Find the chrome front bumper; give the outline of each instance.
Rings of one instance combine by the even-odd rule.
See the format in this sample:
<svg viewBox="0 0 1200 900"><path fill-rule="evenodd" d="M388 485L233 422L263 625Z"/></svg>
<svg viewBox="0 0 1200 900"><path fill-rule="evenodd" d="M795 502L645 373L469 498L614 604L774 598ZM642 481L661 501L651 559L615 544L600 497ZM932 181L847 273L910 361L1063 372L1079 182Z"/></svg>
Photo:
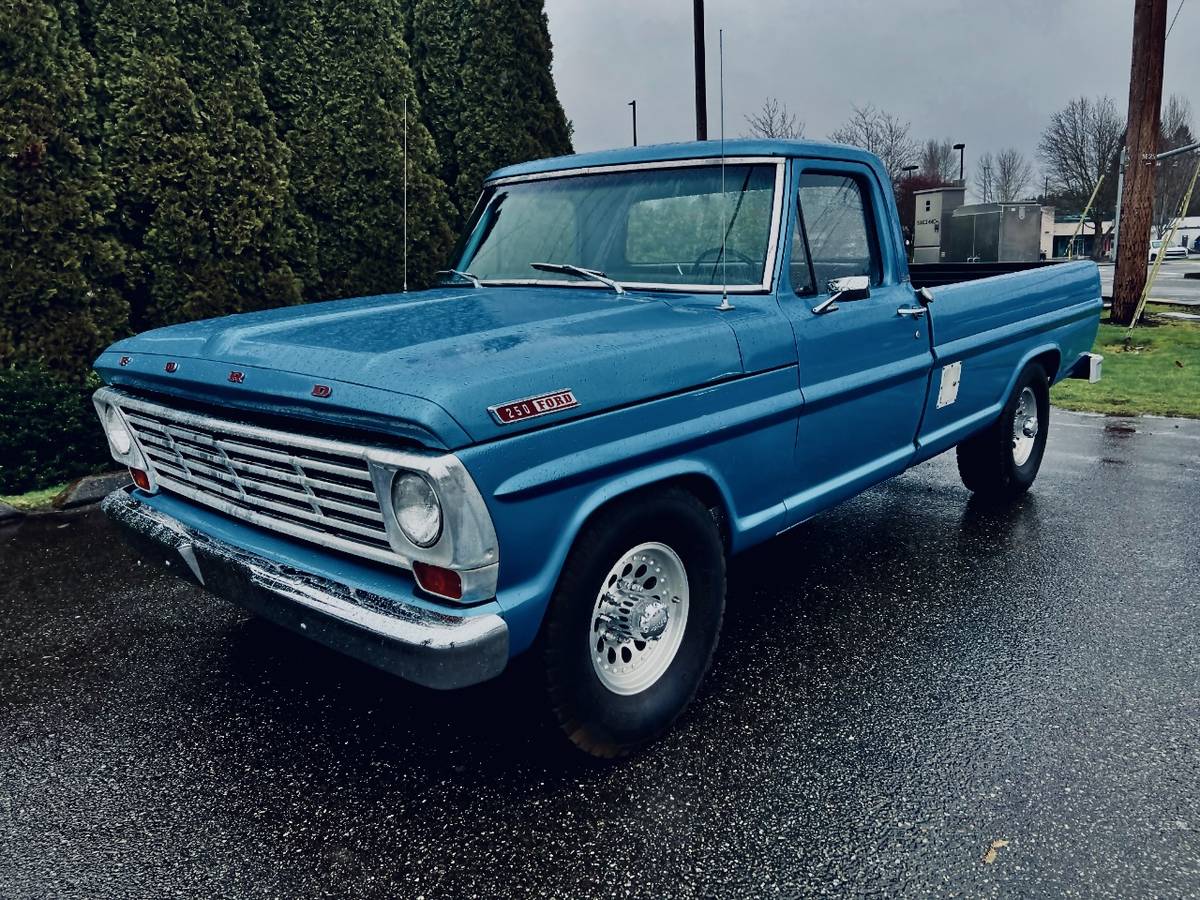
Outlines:
<svg viewBox="0 0 1200 900"><path fill-rule="evenodd" d="M101 506L137 551L217 595L311 639L405 679L431 688L450 689L481 682L501 673L508 661L508 627L494 612L472 616L432 611L404 600L381 596L281 565L200 532L134 499L128 487L108 494Z"/></svg>

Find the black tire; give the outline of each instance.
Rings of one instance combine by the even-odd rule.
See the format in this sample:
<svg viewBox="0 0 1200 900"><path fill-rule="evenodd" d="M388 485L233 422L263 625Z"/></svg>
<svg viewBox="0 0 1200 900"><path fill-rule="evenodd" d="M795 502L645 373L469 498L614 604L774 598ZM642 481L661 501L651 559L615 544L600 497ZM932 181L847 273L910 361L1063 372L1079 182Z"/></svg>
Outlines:
<svg viewBox="0 0 1200 900"><path fill-rule="evenodd" d="M667 489L622 501L599 514L582 529L567 559L548 610L541 639L546 688L551 708L559 726L576 747L594 756L606 758L624 755L663 734L692 700L710 664L722 623L725 598L725 554L720 532L711 512L693 495L680 489ZM659 679L638 693L624 695L613 691L602 682L593 664L590 641L594 628L593 614L597 596L612 568L632 549L649 542L665 544L679 557L688 578L688 614L678 649Z"/></svg>
<svg viewBox="0 0 1200 900"><path fill-rule="evenodd" d="M1049 429L1049 386L1045 370L1037 363L1031 363L1022 371L998 419L985 429L960 444L957 449L958 469L964 485L981 498L1000 503L1010 502L1025 493L1033 483L1040 469ZM1028 388L1035 398L1038 428L1029 457L1022 463L1018 463L1015 454L1014 421L1021 396Z"/></svg>

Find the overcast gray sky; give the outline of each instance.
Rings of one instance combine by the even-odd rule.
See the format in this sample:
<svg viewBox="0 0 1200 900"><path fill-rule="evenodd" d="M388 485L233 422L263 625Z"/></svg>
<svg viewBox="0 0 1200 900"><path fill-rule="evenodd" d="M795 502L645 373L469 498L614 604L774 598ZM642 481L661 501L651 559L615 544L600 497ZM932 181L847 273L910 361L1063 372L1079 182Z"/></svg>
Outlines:
<svg viewBox="0 0 1200 900"><path fill-rule="evenodd" d="M1125 115L1132 31L1132 0L843 0L839 3L801 0L707 0L710 138L718 135L717 28L725 28L726 134L731 137L746 133L744 115L758 107L766 96L778 96L806 125L806 137L822 140L848 116L852 104L872 103L912 122L913 137L948 137L966 143L967 169L980 153L1012 145L1032 157L1048 116L1073 96L1109 93ZM554 71L560 97L575 127L575 146L580 152L630 144L629 99L638 100L639 144L693 139L692 0L545 0L555 54ZM1164 94L1182 93L1200 115L1200 0L1187 0L1167 43ZM1173 16L1180 0L1169 0L1168 16Z"/></svg>

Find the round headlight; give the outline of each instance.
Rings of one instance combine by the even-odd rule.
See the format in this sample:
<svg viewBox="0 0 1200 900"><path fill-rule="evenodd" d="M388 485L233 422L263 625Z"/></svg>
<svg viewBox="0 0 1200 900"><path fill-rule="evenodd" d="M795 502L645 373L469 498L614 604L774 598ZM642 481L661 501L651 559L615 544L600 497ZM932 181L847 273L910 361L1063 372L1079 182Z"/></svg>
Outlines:
<svg viewBox="0 0 1200 900"><path fill-rule="evenodd" d="M124 456L128 454L132 447L132 438L115 407L107 406L104 418L104 425L107 437L117 455Z"/></svg>
<svg viewBox="0 0 1200 900"><path fill-rule="evenodd" d="M409 472L397 474L392 483L391 497L394 515L397 523L408 540L420 547L429 547L439 539L442 527L442 512L439 499L432 485L419 474Z"/></svg>

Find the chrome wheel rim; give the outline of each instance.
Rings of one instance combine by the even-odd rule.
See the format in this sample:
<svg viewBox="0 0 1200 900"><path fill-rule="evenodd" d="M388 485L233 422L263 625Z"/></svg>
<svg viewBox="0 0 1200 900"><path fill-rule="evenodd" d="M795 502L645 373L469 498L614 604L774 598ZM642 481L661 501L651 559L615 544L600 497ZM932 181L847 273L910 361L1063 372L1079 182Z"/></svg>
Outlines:
<svg viewBox="0 0 1200 900"><path fill-rule="evenodd" d="M1012 446L1014 463L1018 466L1024 465L1031 456L1040 427L1036 397L1031 387L1026 386L1022 390L1015 409L1012 430Z"/></svg>
<svg viewBox="0 0 1200 900"><path fill-rule="evenodd" d="M588 650L596 675L605 687L616 694L631 695L645 691L659 680L674 660L686 629L690 596L686 570L680 557L666 544L652 542L639 545L626 552L607 574L595 600L590 625Z"/></svg>

